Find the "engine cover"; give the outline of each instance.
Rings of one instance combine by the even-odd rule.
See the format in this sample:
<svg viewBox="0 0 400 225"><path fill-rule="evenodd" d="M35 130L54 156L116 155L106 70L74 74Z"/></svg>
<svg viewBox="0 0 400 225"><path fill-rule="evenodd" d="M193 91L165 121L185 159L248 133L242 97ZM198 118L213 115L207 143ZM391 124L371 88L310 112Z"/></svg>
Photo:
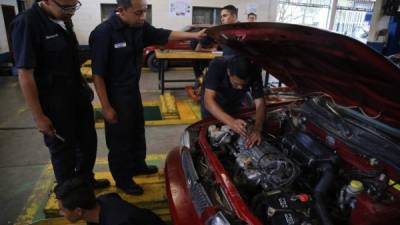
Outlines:
<svg viewBox="0 0 400 225"><path fill-rule="evenodd" d="M304 132L299 131L288 134L283 138L281 143L282 147L289 157L295 159L295 161L304 166L312 167L317 166L322 163L331 163L333 164L337 162L338 158L333 152L325 146L319 143L315 138L308 134Z"/></svg>
<svg viewBox="0 0 400 225"><path fill-rule="evenodd" d="M261 185L263 189L272 190L278 189L290 184L291 184L298 174L298 170L295 164L280 151L276 148L267 142L263 141L260 145L249 148L245 148L245 142L243 138L239 138L233 148L231 148L233 156L235 156L237 165L242 169L247 180L255 185Z"/></svg>

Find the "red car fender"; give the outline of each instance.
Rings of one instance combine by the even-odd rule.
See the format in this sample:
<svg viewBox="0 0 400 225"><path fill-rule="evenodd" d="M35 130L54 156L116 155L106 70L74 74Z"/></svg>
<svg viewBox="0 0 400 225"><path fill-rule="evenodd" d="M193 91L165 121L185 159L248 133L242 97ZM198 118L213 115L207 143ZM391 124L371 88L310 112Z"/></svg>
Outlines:
<svg viewBox="0 0 400 225"><path fill-rule="evenodd" d="M191 200L191 195L187 187L187 185L182 167L182 162L181 153L182 149L180 147L176 147L168 154L165 165L166 191L169 206L172 219L174 225L203 225L203 223L199 217L198 217Z"/></svg>
<svg viewBox="0 0 400 225"><path fill-rule="evenodd" d="M214 170L214 173L216 181L223 188L227 195L237 216L242 220L248 224L257 225L262 225L262 223L252 214L250 210L244 202L235 186L229 177L224 168L211 148L207 140L207 130L204 126L200 131L199 138L199 142L201 149L204 154L210 165L210 169Z"/></svg>
<svg viewBox="0 0 400 225"><path fill-rule="evenodd" d="M149 55L155 51L155 50L161 48L158 46L152 45L154 46L149 46L145 48L144 47L143 56L143 60L146 61Z"/></svg>

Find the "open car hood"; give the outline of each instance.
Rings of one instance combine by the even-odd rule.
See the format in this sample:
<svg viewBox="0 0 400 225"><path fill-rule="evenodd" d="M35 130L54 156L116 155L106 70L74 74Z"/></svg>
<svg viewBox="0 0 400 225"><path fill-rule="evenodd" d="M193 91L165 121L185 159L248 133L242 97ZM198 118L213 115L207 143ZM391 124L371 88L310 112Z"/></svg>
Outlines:
<svg viewBox="0 0 400 225"><path fill-rule="evenodd" d="M362 108L366 114L378 117L376 119L400 129L400 70L383 56L357 40L335 33L310 27L289 24L273 23L238 23L210 28L208 34L215 39L218 43L226 45L248 56L285 84L300 94L310 94L314 92L323 92L333 97L336 102L344 106L357 106Z"/></svg>

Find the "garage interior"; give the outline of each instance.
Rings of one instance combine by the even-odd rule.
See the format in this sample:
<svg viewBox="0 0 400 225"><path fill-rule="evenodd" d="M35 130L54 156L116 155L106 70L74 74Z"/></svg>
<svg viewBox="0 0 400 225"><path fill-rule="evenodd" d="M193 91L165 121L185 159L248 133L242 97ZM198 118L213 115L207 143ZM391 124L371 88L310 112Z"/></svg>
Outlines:
<svg viewBox="0 0 400 225"><path fill-rule="evenodd" d="M44 146L42 134L37 130L35 123L21 93L12 56L9 25L16 16L31 7L33 0L0 0L0 103L0 190L0 224L9 225L42 224L70 224L59 215L59 207L53 192L55 181L49 157L49 150ZM272 22L298 24L327 30L349 36L366 45L385 57L392 57L393 62L400 66L400 1L396 0L286 0L256 0L250 1L228 0L221 1L215 0L200 1L196 0L183 1L191 6L190 14L182 17L167 15L167 1L149 1L147 20L156 27L178 30L185 26L208 23L214 26L220 25L219 13L223 6L229 4L237 6L239 10L238 19L246 23L248 13L253 12L258 15L258 22ZM124 199L141 207L147 208L153 211L169 224L173 224L168 206L168 201L165 191L164 163L170 150L180 145L181 137L186 127L201 120L199 101L193 95L192 88L194 77L191 59L168 63L165 74L166 79L181 80L193 80L184 82L166 83L166 87L174 88L161 94L158 71L160 67L151 68L151 63L146 57L140 81L140 89L145 109L146 126L147 162L160 168L158 174L134 177L137 183L143 185L145 193L143 196L130 196L117 189L112 181L111 187L95 193L100 194L116 192ZM82 66L81 71L93 89L88 51L88 38L91 31L111 14L116 4L114 0L81 0L83 8L76 12L73 20L80 45ZM96 94L92 103L95 109L98 150L95 168L96 178L105 178L112 180L107 159L108 150L105 141L104 126L102 122L99 98ZM270 77L268 81L274 86L281 86L281 82ZM267 73L263 71L264 82ZM88 15L92 10L94 14Z"/></svg>

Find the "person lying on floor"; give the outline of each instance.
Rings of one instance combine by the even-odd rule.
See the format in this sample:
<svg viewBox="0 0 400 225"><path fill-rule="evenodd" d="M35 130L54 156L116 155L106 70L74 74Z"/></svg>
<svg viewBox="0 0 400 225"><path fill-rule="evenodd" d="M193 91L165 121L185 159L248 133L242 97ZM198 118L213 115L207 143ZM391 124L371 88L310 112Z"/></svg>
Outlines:
<svg viewBox="0 0 400 225"><path fill-rule="evenodd" d="M159 217L150 210L137 207L124 200L116 193L110 193L102 195L96 198L94 191L88 183L81 179L75 178L66 181L61 185L56 185L55 192L60 209L60 214L64 216L70 223L75 223L81 220L85 221L89 225L166 225Z"/></svg>

